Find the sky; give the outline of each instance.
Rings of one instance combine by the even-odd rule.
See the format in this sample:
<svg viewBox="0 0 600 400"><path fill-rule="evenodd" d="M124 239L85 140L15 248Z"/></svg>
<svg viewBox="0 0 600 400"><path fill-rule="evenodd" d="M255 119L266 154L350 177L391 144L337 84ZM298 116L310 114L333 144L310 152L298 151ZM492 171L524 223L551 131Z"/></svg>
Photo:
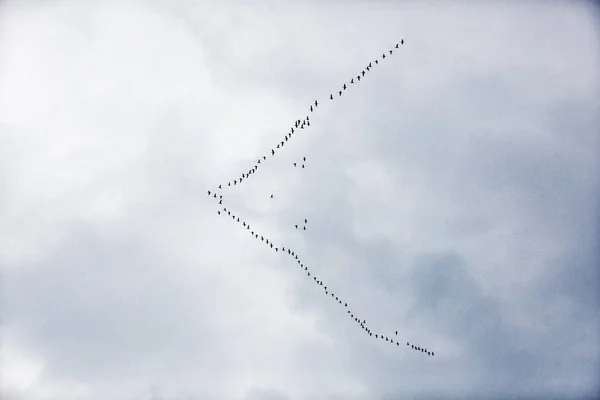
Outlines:
<svg viewBox="0 0 600 400"><path fill-rule="evenodd" d="M0 269L1 273L0 392L2 399L230 400L584 398L600 391L599 277L600 199L600 50L598 46L598 11L585 2L472 2L164 0L58 1L11 0L0 3ZM293 248L306 266L375 331L434 350L434 357L370 337L283 252L274 252L235 221L216 212L225 206L278 246ZM247 171L281 141L295 121L310 115L311 126L294 136L243 183L223 190L223 206L205 194ZM348 81L402 39L404 44L354 85ZM305 169L292 166L306 156ZM313 114L308 109L315 99L320 104ZM329 100L346 83L349 89ZM306 218L306 230L295 229Z"/></svg>

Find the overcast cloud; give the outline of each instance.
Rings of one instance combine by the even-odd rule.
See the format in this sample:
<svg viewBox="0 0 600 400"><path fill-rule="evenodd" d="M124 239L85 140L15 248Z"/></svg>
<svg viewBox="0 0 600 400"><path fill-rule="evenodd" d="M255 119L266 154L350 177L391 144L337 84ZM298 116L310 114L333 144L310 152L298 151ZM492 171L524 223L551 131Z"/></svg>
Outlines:
<svg viewBox="0 0 600 400"><path fill-rule="evenodd" d="M129 0L125 1L25 1L0 2L0 264L2 275L2 321L0 357L0 394L3 399L60 400L238 399L242 400L458 398L578 398L598 393L600 353L599 317L600 135L598 13L583 2L508 2L282 1ZM435 350L434 358L371 338L288 257L271 250L230 219L217 215L217 205L205 192L242 174L279 142L296 119L303 119L315 98L321 102L306 128L240 186L224 191L224 204L279 246L295 248L304 263L376 331ZM403 37L406 44L333 102L327 98ZM293 228L307 217L307 231ZM292 166L305 155L306 169Z"/></svg>

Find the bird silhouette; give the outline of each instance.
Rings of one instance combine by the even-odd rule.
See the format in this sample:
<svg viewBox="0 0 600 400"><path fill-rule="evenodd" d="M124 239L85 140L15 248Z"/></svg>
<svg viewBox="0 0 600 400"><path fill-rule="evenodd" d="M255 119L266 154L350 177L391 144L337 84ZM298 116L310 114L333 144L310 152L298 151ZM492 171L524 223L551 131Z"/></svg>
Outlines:
<svg viewBox="0 0 600 400"><path fill-rule="evenodd" d="M274 198L273 193L272 195L271 193L270 198Z"/></svg>
<svg viewBox="0 0 600 400"><path fill-rule="evenodd" d="M334 95L330 94L330 99L333 100L333 96Z"/></svg>

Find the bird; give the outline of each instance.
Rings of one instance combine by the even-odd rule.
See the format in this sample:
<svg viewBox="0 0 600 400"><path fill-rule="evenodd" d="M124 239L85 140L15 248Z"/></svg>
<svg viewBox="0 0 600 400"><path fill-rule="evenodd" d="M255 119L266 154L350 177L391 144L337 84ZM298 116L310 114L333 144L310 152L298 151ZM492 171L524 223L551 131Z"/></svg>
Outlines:
<svg viewBox="0 0 600 400"><path fill-rule="evenodd" d="M386 56L385 53L383 53L382 58L383 59L385 59Z"/></svg>
<svg viewBox="0 0 600 400"><path fill-rule="evenodd" d="M295 225L296 230L298 227L298 225Z"/></svg>
<svg viewBox="0 0 600 400"><path fill-rule="evenodd" d="M310 109L310 111L313 112L313 107L311 104Z"/></svg>
<svg viewBox="0 0 600 400"><path fill-rule="evenodd" d="M208 195L209 197L211 193L209 189L208 191Z"/></svg>
<svg viewBox="0 0 600 400"><path fill-rule="evenodd" d="M222 189L222 185L219 185L219 189Z"/></svg>
<svg viewBox="0 0 600 400"><path fill-rule="evenodd" d="M307 223L307 219L303 220L306 222L304 223Z"/></svg>
<svg viewBox="0 0 600 400"><path fill-rule="evenodd" d="M403 45L404 44L404 40L402 38L400 43Z"/></svg>
<svg viewBox="0 0 600 400"><path fill-rule="evenodd" d="M343 91L339 91L339 96L341 96L342 92Z"/></svg>
<svg viewBox="0 0 600 400"><path fill-rule="evenodd" d="M359 76L357 76L358 81L362 80L361 79L361 77Z"/></svg>
<svg viewBox="0 0 600 400"><path fill-rule="evenodd" d="M306 161L306 157L304 155L303 160L304 161Z"/></svg>
<svg viewBox="0 0 600 400"><path fill-rule="evenodd" d="M390 55L393 54L393 50L389 50L389 53Z"/></svg>
<svg viewBox="0 0 600 400"><path fill-rule="evenodd" d="M395 334L398 335L398 331L395 331Z"/></svg>
<svg viewBox="0 0 600 400"><path fill-rule="evenodd" d="M378 64L378 60L375 60L375 63Z"/></svg>
<svg viewBox="0 0 600 400"><path fill-rule="evenodd" d="M316 99L315 101L315 107L319 106L318 105L318 101Z"/></svg>
<svg viewBox="0 0 600 400"><path fill-rule="evenodd" d="M364 69L362 72L362 76L364 77L365 73Z"/></svg>
<svg viewBox="0 0 600 400"><path fill-rule="evenodd" d="M220 211L216 211L218 212L218 216L219 215L222 213Z"/></svg>
<svg viewBox="0 0 600 400"><path fill-rule="evenodd" d="M295 163L293 163L294 167L296 167L298 165Z"/></svg>
<svg viewBox="0 0 600 400"><path fill-rule="evenodd" d="M352 85L354 82L354 78L352 78L350 82Z"/></svg>
<svg viewBox="0 0 600 400"><path fill-rule="evenodd" d="M272 150L272 155L276 154L275 153L273 149Z"/></svg>
<svg viewBox="0 0 600 400"><path fill-rule="evenodd" d="M302 164L302 168L305 168L304 164Z"/></svg>
<svg viewBox="0 0 600 400"><path fill-rule="evenodd" d="M333 100L333 96L334 95L330 94L330 99Z"/></svg>
<svg viewBox="0 0 600 400"><path fill-rule="evenodd" d="M306 230L306 227L303 227L303 230Z"/></svg>
<svg viewBox="0 0 600 400"><path fill-rule="evenodd" d="M345 83L344 82L343 89L344 90L346 90L347 87Z"/></svg>
<svg viewBox="0 0 600 400"><path fill-rule="evenodd" d="M371 68L372 67L372 63L370 62L368 66L369 67Z"/></svg>
<svg viewBox="0 0 600 400"><path fill-rule="evenodd" d="M274 198L273 193L272 195L271 193L270 198Z"/></svg>
<svg viewBox="0 0 600 400"><path fill-rule="evenodd" d="M395 47L396 49L399 48L399 44L396 44Z"/></svg>

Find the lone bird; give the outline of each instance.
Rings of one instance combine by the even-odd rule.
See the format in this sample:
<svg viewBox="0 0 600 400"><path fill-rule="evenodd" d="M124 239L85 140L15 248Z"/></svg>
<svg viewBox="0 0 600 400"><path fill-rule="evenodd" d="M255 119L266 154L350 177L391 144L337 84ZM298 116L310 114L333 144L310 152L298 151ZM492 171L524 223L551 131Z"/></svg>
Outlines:
<svg viewBox="0 0 600 400"><path fill-rule="evenodd" d="M270 198L274 198L273 193L272 195L271 193Z"/></svg>
<svg viewBox="0 0 600 400"><path fill-rule="evenodd" d="M330 94L330 99L333 100L333 96L334 95Z"/></svg>

